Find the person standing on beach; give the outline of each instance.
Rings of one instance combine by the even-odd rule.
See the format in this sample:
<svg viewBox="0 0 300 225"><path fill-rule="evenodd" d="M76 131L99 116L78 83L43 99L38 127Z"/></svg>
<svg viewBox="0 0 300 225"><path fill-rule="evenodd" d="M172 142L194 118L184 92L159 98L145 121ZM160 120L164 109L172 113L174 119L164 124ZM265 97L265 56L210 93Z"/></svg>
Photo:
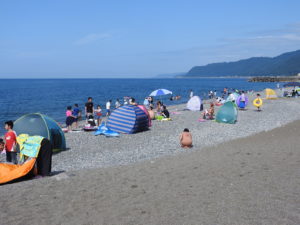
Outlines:
<svg viewBox="0 0 300 225"><path fill-rule="evenodd" d="M188 97L192 98L194 94L193 95L193 90L191 88L190 92L190 96Z"/></svg>
<svg viewBox="0 0 300 225"><path fill-rule="evenodd" d="M107 113L106 111L106 116L110 116L111 112L111 104L112 100L109 100L106 104L106 109Z"/></svg>
<svg viewBox="0 0 300 225"><path fill-rule="evenodd" d="M149 108L149 104L150 105L148 97L146 97L143 103L143 105L147 108Z"/></svg>
<svg viewBox="0 0 300 225"><path fill-rule="evenodd" d="M117 99L115 103L115 107L116 109L120 107L121 105L119 99Z"/></svg>
<svg viewBox="0 0 300 225"><path fill-rule="evenodd" d="M243 90L241 95L239 108L244 109L245 109L246 105L246 98L245 93Z"/></svg>
<svg viewBox="0 0 300 225"><path fill-rule="evenodd" d="M5 135L5 143L4 150L6 153L6 161L9 162L16 164L18 163L17 158L17 153L16 148L17 140L16 142L17 135L15 131L13 129L13 121L8 121L6 122L5 123L5 129L7 132Z"/></svg>
<svg viewBox="0 0 300 225"><path fill-rule="evenodd" d="M72 126L75 121L76 118L73 114L72 110L72 106L68 106L67 108L66 115L66 124L69 132L70 131L72 130Z"/></svg>
<svg viewBox="0 0 300 225"><path fill-rule="evenodd" d="M80 116L80 110L78 104L74 104L74 109L73 107L72 115L74 116L75 128L78 128L78 120Z"/></svg>
<svg viewBox="0 0 300 225"><path fill-rule="evenodd" d="M261 110L262 100L259 93L258 92L257 97L255 100L257 104L261 104L257 106L257 111L260 112Z"/></svg>
<svg viewBox="0 0 300 225"><path fill-rule="evenodd" d="M92 97L90 97L89 96L88 101L85 105L85 109L86 121L86 123L91 115L93 118L94 113L94 105L92 101Z"/></svg>
<svg viewBox="0 0 300 225"><path fill-rule="evenodd" d="M97 125L100 126L102 118L102 110L100 105L97 105L97 108L95 110L97 122Z"/></svg>

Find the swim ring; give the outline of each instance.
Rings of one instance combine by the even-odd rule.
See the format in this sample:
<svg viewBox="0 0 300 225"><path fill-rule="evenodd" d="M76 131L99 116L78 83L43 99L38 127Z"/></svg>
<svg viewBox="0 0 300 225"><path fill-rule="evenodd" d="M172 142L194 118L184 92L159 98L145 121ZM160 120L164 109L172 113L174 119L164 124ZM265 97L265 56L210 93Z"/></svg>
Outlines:
<svg viewBox="0 0 300 225"><path fill-rule="evenodd" d="M259 107L262 106L263 102L261 98L256 98L255 100L254 98L253 104L255 107Z"/></svg>

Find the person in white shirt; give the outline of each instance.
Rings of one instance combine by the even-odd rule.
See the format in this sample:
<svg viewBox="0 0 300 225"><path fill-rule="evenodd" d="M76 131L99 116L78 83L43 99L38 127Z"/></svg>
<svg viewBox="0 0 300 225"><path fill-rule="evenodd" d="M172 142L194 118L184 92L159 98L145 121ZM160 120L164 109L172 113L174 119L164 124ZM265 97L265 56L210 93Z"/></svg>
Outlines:
<svg viewBox="0 0 300 225"><path fill-rule="evenodd" d="M148 108L149 108L150 103L149 102L148 97L146 98L145 99L143 103L147 109Z"/></svg>
<svg viewBox="0 0 300 225"><path fill-rule="evenodd" d="M106 116L110 116L111 112L111 104L112 100L109 100L106 104L106 112L107 110Z"/></svg>
<svg viewBox="0 0 300 225"><path fill-rule="evenodd" d="M190 90L190 98L194 97L193 96L193 90Z"/></svg>
<svg viewBox="0 0 300 225"><path fill-rule="evenodd" d="M115 107L116 109L120 107L121 105L119 99L117 99L115 103Z"/></svg>

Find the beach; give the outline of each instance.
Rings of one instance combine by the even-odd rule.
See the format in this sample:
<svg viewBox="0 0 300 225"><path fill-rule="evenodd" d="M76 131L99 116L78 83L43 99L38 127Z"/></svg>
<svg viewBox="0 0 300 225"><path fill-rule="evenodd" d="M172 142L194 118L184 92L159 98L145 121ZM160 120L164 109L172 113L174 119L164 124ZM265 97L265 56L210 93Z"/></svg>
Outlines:
<svg viewBox="0 0 300 225"><path fill-rule="evenodd" d="M261 112L257 112L252 103L254 96L249 95L250 104L245 111L239 110L237 124L224 124L213 121L199 122L200 112L185 111L185 105L170 106L172 121L165 122L155 121L149 131L130 135L123 134L118 138L107 138L103 136L95 136L89 132L74 132L66 134L68 150L53 155L53 175L47 178L30 180L1 186L1 224L151 224L296 224L300 224L300 211L299 207L300 195L299 189L300 181L299 171L300 155L297 147L300 127L300 98L281 98L274 100L265 100ZM179 144L179 135L186 126L192 132L194 148L190 149L182 149Z"/></svg>
<svg viewBox="0 0 300 225"><path fill-rule="evenodd" d="M184 154L163 157L154 161L149 161L123 166L117 166L106 168L90 169L63 173L47 178L22 182L1 186L1 224L148 224L234 224L297 225L300 221L300 211L299 207L300 195L299 187L300 183L299 169L300 155L297 147L298 143L300 121L294 122L267 132L264 131L249 137L241 138L211 147L204 148L199 151L188 151Z"/></svg>
<svg viewBox="0 0 300 225"><path fill-rule="evenodd" d="M248 136L263 131L267 131L283 125L295 120L300 120L300 98L269 100L264 100L263 112L257 112L255 107L251 104L256 94L249 95L249 108L245 111L239 110L238 121L235 125L218 123L213 121L199 122L198 120L201 116L200 112L185 111L186 105L184 104L170 107L172 121L165 122L153 121L150 130L132 135L122 134L120 138L107 138L103 136L94 136L92 132L67 133L66 136L68 150L60 153L53 156L53 171L70 171L91 168L107 167L131 164L141 161L148 160L154 160L159 157L169 155L186 152L186 150L181 148L179 144L179 136L184 128L189 128L192 133L194 147L191 151L195 151L200 150L205 147L216 145L234 139ZM208 103L204 107L209 108ZM215 107L217 112L219 107Z"/></svg>

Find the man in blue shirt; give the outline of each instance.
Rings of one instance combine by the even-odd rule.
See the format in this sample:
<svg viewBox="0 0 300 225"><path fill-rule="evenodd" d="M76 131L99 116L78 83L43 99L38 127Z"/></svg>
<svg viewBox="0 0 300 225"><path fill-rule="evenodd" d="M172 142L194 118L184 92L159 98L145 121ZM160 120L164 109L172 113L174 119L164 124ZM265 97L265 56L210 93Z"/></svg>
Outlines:
<svg viewBox="0 0 300 225"><path fill-rule="evenodd" d="M80 110L78 104L74 104L74 109L73 107L72 115L76 118L74 119L75 123L75 128L78 128L78 119L80 116Z"/></svg>

